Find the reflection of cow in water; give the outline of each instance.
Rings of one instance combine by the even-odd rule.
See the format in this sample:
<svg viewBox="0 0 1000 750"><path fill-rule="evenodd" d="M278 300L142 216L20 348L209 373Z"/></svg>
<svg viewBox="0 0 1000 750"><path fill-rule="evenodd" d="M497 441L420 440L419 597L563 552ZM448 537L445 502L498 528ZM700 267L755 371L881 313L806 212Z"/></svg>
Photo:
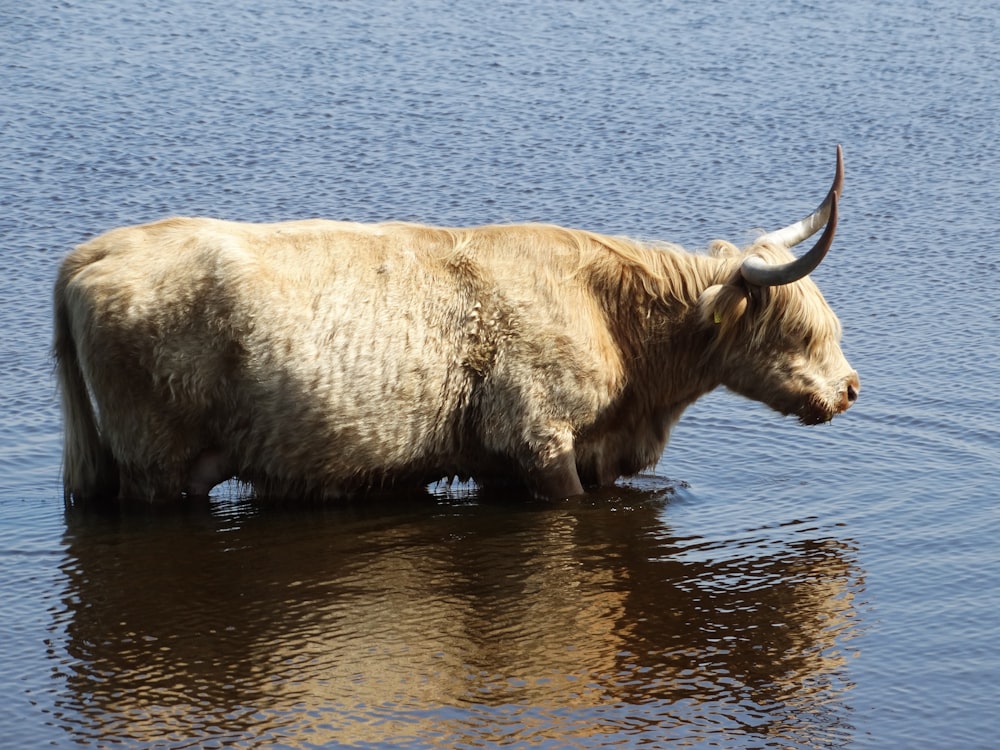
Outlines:
<svg viewBox="0 0 1000 750"><path fill-rule="evenodd" d="M615 489L616 498L535 506L445 503L284 509L223 504L224 517L161 506L108 518L70 510L66 531L65 588L54 628L69 640L52 654L67 682L57 709L62 725L101 746L163 744L170 738L186 745L486 747L527 743L592 747L604 732L632 737L621 745L663 746L671 738L691 740L689 745L728 747L823 747L850 744L841 734L850 723L850 672L845 666L851 636L859 624L854 599L861 582L851 545L808 523L754 530L734 539L680 537L661 520L671 513L639 493Z"/></svg>
<svg viewBox="0 0 1000 750"><path fill-rule="evenodd" d="M55 289L55 343L65 422L64 489L72 497L201 495L232 475L268 494L335 496L376 487L423 485L447 476L470 477L482 483L520 480L541 497L564 498L655 464L684 408L720 384L810 424L828 421L854 403L860 383L839 348L840 323L808 276L825 255L834 237L843 163L839 151L836 177L826 201L807 219L762 237L742 253L722 242L710 257L552 226L530 225L450 229L404 224L365 225L315 220L262 225L180 218L112 231L77 248L63 263ZM786 249L826 227L818 244L797 260Z"/></svg>

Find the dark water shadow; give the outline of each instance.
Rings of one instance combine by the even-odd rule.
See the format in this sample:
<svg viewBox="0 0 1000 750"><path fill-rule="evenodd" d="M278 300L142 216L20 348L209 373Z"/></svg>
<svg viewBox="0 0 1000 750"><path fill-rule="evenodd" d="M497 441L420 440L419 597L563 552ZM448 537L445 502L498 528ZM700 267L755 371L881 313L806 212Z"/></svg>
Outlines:
<svg viewBox="0 0 1000 750"><path fill-rule="evenodd" d="M417 745L494 744L515 733L587 745L602 737L660 735L708 741L737 738L739 747L780 740L788 747L850 738L845 642L852 636L853 600L862 584L851 544L824 530L806 527L756 530L737 540L679 538L669 527L670 504L683 487L663 484L657 489L615 488L583 498L553 503L461 487L336 506L226 498L169 506L68 509L64 545L66 663L59 665L67 684L60 719L74 739L117 745L263 742L359 745L408 739Z"/></svg>

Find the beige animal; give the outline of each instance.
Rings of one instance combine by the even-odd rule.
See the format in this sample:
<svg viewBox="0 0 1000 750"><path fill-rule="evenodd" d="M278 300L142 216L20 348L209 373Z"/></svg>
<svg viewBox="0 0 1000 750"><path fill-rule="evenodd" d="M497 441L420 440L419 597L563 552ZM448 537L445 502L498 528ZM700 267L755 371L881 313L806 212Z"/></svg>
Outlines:
<svg viewBox="0 0 1000 750"><path fill-rule="evenodd" d="M369 225L319 220L250 225L203 218L176 218L111 231L76 248L62 263L55 289L55 350L65 426L64 481L67 497L165 498L202 493L233 476L267 495L337 497L388 487L415 487L453 475L485 484L514 481L542 497L561 499L654 465L686 406L720 385L812 424L828 421L856 401L860 381L839 348L840 323L808 275L826 255L833 238L844 169L839 147L836 177L828 196L813 214L789 227L764 235L744 251L719 241L707 256L549 225L488 226L459 229L396 223ZM826 227L820 241L798 260L787 249Z"/></svg>

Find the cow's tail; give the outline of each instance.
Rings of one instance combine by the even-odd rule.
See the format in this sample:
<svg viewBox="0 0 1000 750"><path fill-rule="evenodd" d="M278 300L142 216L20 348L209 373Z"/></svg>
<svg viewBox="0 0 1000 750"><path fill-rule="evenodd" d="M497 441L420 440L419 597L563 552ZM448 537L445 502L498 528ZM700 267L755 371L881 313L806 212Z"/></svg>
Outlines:
<svg viewBox="0 0 1000 750"><path fill-rule="evenodd" d="M63 470L64 498L67 503L111 498L117 495L119 478L118 468L112 452L100 435L93 405L80 363L79 355L73 334L71 301L68 297L67 283L70 272L64 264L57 281L54 296L54 325L53 352L58 383L60 391L64 433Z"/></svg>

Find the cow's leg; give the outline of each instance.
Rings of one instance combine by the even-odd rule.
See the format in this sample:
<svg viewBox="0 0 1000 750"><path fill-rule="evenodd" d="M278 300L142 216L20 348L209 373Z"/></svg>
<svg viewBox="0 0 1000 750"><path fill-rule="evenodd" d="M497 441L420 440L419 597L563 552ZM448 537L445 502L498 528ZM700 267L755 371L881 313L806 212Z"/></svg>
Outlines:
<svg viewBox="0 0 1000 750"><path fill-rule="evenodd" d="M151 502L173 499L181 494L183 487L183 468L179 463L168 466L157 466L152 472L143 465L120 465L119 493L118 498L122 501L134 501L139 500Z"/></svg>
<svg viewBox="0 0 1000 750"><path fill-rule="evenodd" d="M119 485L118 500L125 501L147 496L148 495L132 477L130 473L125 466L119 466Z"/></svg>
<svg viewBox="0 0 1000 750"><path fill-rule="evenodd" d="M535 493L547 499L561 499L584 494L584 490L577 471L574 452L571 450L560 454L552 461L543 467L529 471L529 480Z"/></svg>
<svg viewBox="0 0 1000 750"><path fill-rule="evenodd" d="M197 496L207 496L214 486L231 478L234 474L231 461L223 451L217 450L205 450L200 453L195 460L190 472L186 490L188 495Z"/></svg>
<svg viewBox="0 0 1000 750"><path fill-rule="evenodd" d="M547 430L543 429L536 433L540 438L532 441L536 453L529 463L527 473L528 481L535 493L542 497L555 500L584 494L583 486L578 473L572 431L567 427L561 427L551 431L544 437Z"/></svg>

